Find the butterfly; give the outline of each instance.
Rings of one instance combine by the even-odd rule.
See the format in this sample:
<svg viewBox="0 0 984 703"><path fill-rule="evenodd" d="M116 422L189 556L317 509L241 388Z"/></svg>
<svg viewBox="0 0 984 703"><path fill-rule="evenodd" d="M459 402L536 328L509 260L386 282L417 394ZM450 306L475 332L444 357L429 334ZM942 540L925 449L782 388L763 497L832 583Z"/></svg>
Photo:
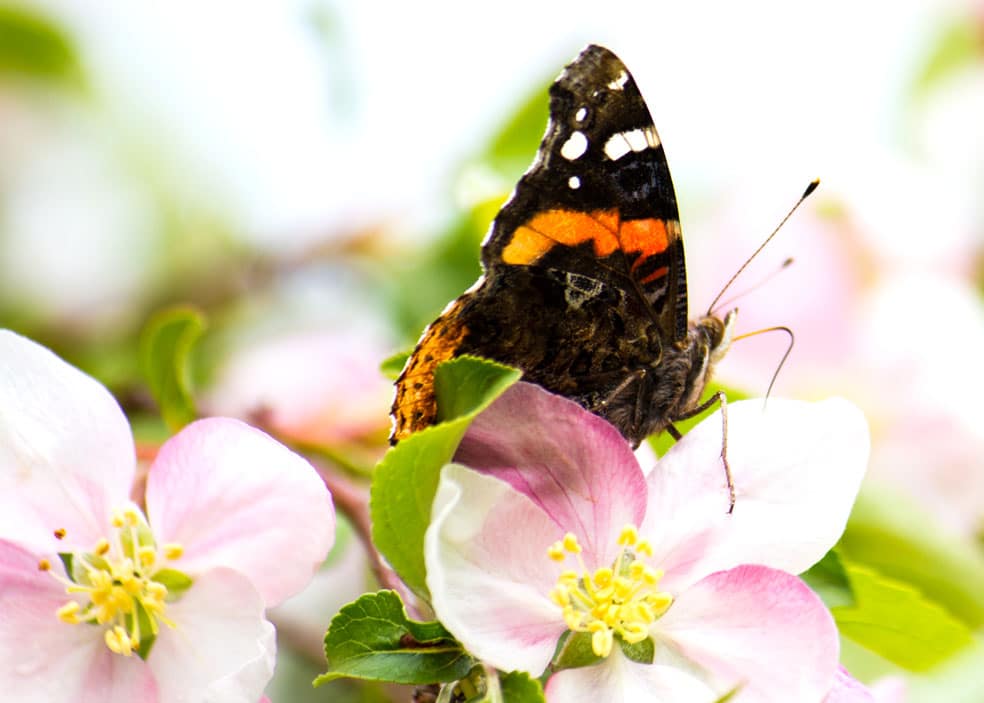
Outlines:
<svg viewBox="0 0 984 703"><path fill-rule="evenodd" d="M522 369L524 379L570 399L612 423L635 448L648 435L664 431L681 438L673 423L689 418L724 400L722 394L700 402L714 366L729 348L736 310L722 317L709 313L689 321L684 250L676 198L664 150L643 97L624 63L607 48L590 44L568 65L550 87L549 122L534 161L498 214L482 246L483 276L427 327L396 383L391 441L395 443L438 420L433 374L439 363L465 353L488 358Z"/></svg>

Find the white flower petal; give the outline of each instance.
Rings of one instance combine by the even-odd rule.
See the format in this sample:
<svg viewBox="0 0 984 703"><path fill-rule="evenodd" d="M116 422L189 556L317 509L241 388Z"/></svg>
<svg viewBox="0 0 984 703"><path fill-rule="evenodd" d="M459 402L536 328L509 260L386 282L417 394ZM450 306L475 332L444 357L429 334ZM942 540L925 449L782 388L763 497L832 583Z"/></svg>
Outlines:
<svg viewBox="0 0 984 703"><path fill-rule="evenodd" d="M798 577L763 566L743 566L711 575L679 594L667 613L655 623L656 662L680 666L713 684L719 696L740 685L736 703L786 703L790 701L819 701L832 687L838 664L839 646L837 631L832 618L817 596Z"/></svg>
<svg viewBox="0 0 984 703"><path fill-rule="evenodd" d="M119 406L105 388L40 345L6 330L0 330L0 536L49 554L58 549L52 533L57 527L67 530L66 544L89 547L106 534L111 510L127 501L135 467L134 447L129 425Z"/></svg>
<svg viewBox="0 0 984 703"><path fill-rule="evenodd" d="M558 526L526 497L514 491L504 482L453 464L444 468L434 503L432 522L425 536L427 581L435 611L443 624L474 654L502 670L523 670L537 677L548 664L560 635L566 630L560 609L546 597L562 569L547 558L547 548L563 535Z"/></svg>
<svg viewBox="0 0 984 703"><path fill-rule="evenodd" d="M264 617L264 600L246 577L232 569L218 568L200 575L180 600L168 606L167 613L177 624L176 628L162 627L148 659L159 685L161 703L196 703L200 702L257 703L273 672L276 646L273 627Z"/></svg>
<svg viewBox="0 0 984 703"><path fill-rule="evenodd" d="M225 418L210 418L192 423L163 445L148 475L146 497L149 521L160 543L177 542L185 548L177 568L193 573L217 566L230 566L249 576L271 607L300 590L309 582L334 540L334 512L329 493L314 469L308 462L267 435L239 421Z"/></svg>
<svg viewBox="0 0 984 703"><path fill-rule="evenodd" d="M125 658L110 652L103 642L103 629L87 625L72 625L60 622L55 611L69 600L64 588L50 574L38 570L38 556L10 542L0 541L0 679L0 697L5 701L28 701L40 703L62 703L66 701L97 701L109 703L156 702L156 688L149 668L137 657Z"/></svg>
<svg viewBox="0 0 984 703"><path fill-rule="evenodd" d="M660 664L647 665L629 661L616 647L608 658L596 665L561 671L550 678L545 690L548 703L650 703L713 703L720 697L714 690L697 678L679 668Z"/></svg>
<svg viewBox="0 0 984 703"><path fill-rule="evenodd" d="M667 583L679 588L713 572L746 563L762 564L799 574L821 558L842 533L868 463L869 440L866 422L859 409L842 398L813 403L773 398L764 409L761 400L739 402L728 405L728 456L737 496L734 512L729 516L725 478L720 457L722 437L720 415L716 413L698 425L664 457L649 478L651 499L644 532L663 553L675 554L667 568Z"/></svg>

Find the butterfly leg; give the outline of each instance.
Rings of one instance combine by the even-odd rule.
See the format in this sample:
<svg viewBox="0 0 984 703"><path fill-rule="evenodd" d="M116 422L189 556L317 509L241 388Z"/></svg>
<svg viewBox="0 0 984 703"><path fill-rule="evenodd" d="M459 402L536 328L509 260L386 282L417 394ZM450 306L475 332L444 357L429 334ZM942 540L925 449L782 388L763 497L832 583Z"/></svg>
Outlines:
<svg viewBox="0 0 984 703"><path fill-rule="evenodd" d="M697 416L710 408L715 404L719 404L721 410L722 428L722 447L720 456L724 468L729 496L729 505L728 514L733 513L736 501L736 494L734 481L727 458L727 400L725 395L722 391L718 391L704 402L675 418L676 421L685 420ZM678 441L683 437L672 424L667 427L667 431Z"/></svg>

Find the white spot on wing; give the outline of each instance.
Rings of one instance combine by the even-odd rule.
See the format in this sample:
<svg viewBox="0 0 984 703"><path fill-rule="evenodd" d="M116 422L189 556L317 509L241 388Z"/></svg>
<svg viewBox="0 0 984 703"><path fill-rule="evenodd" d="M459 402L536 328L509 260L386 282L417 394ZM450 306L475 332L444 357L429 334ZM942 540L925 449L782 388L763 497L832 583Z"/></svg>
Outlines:
<svg viewBox="0 0 984 703"><path fill-rule="evenodd" d="M605 155L612 160L617 160L631 151L640 152L650 148L658 147L660 142L654 127L649 127L625 131L613 134L607 141L604 147Z"/></svg>
<svg viewBox="0 0 984 703"><path fill-rule="evenodd" d="M628 79L628 75L623 69L620 73L616 79L612 81L608 85L609 89L614 90L622 90Z"/></svg>
<svg viewBox="0 0 984 703"><path fill-rule="evenodd" d="M587 107L580 107L575 114L575 120L578 122L582 122L586 119L587 115Z"/></svg>
<svg viewBox="0 0 984 703"><path fill-rule="evenodd" d="M561 156L568 160L575 160L584 154L588 147L588 141L586 136L581 131L574 131L560 149Z"/></svg>
<svg viewBox="0 0 984 703"><path fill-rule="evenodd" d="M644 129L644 133L648 146L652 148L657 148L660 144L660 140L654 126L650 125Z"/></svg>
<svg viewBox="0 0 984 703"><path fill-rule="evenodd" d="M634 152L639 152L645 150L648 146L647 141L642 129L636 129L630 131L624 132L623 136Z"/></svg>
<svg viewBox="0 0 984 703"><path fill-rule="evenodd" d="M615 133L607 141L604 147L604 152L609 159L614 161L619 159L623 156L632 151L631 146L622 133Z"/></svg>
<svg viewBox="0 0 984 703"><path fill-rule="evenodd" d="M568 181L568 184L571 189L576 189L580 188L581 182L578 176L571 176Z"/></svg>

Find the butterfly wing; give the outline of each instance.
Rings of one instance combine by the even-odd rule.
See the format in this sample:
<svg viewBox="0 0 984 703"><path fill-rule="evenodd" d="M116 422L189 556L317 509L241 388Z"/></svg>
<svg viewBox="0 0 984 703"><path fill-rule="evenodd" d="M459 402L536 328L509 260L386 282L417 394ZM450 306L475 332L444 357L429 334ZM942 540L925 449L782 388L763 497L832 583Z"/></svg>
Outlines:
<svg viewBox="0 0 984 703"><path fill-rule="evenodd" d="M566 269L572 273L595 278L602 274L606 283L638 298L648 316L657 321L668 342L685 338L688 319L684 254L675 194L664 150L645 102L631 74L614 53L600 46L590 45L566 68L550 88L550 115L546 133L532 168L520 179L513 196L500 212L483 247L483 264L487 272L511 266Z"/></svg>
<svg viewBox="0 0 984 703"><path fill-rule="evenodd" d="M675 195L663 148L642 95L624 64L609 50L592 44L568 65L550 88L550 116L545 135L534 162L496 218L482 249L483 279L453 303L427 329L399 379L393 409L395 441L437 420L433 375L438 363L467 352L523 368L525 379L572 398L595 412L620 395L630 398L601 413L633 437L645 419L640 414L660 412L637 404L633 398L645 399L655 378L637 371L659 365L665 345L679 342L687 335L687 304L684 255Z"/></svg>

